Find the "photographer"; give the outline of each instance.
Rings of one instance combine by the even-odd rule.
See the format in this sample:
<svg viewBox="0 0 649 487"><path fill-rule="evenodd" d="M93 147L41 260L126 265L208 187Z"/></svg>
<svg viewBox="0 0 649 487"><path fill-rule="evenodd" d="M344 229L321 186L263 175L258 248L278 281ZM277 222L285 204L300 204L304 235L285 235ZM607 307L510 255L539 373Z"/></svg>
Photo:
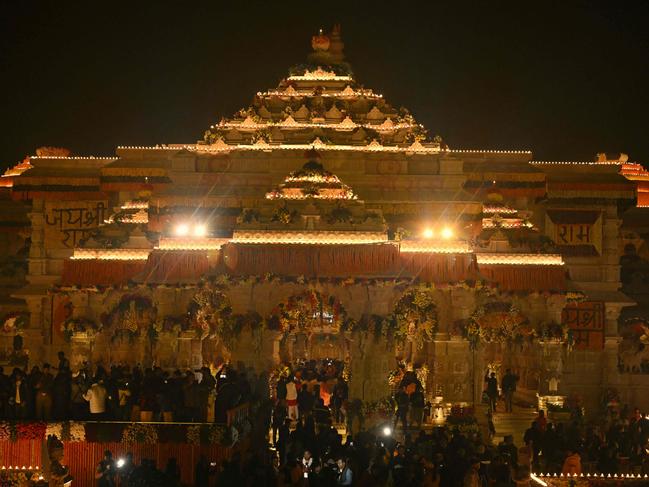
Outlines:
<svg viewBox="0 0 649 487"><path fill-rule="evenodd" d="M99 462L95 475L95 479L98 479L98 487L115 487L115 477L116 471L115 466L115 462L113 461L112 454L108 449L104 453L104 457L102 461Z"/></svg>

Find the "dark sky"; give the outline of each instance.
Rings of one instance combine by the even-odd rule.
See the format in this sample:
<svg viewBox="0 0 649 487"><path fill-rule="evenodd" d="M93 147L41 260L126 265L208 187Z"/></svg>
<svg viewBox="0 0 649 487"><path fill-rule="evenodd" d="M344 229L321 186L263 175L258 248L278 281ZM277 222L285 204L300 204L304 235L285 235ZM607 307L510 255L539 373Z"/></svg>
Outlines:
<svg viewBox="0 0 649 487"><path fill-rule="evenodd" d="M0 92L3 96L0 135L0 165L11 165L41 145L65 146L78 155L112 155L117 145L142 145L196 141L210 124L250 103L253 92L274 87L290 65L302 62L310 49L310 36L321 26L327 28L335 21L341 22L347 55L360 82L386 96L396 106L407 106L432 134L440 134L453 148L532 149L537 159L590 160L597 151L628 152L633 160L649 163L649 1L612 1L607 4L579 1L456 2L400 2L264 1L195 2L185 1L64 1L38 2L25 0L0 2Z"/></svg>

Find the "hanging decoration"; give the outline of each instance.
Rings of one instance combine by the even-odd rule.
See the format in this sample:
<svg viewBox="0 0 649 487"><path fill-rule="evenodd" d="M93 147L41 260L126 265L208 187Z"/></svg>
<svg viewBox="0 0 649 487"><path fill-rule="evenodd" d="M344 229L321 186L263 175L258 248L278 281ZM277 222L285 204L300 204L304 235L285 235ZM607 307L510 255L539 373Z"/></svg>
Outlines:
<svg viewBox="0 0 649 487"><path fill-rule="evenodd" d="M504 343L524 345L531 344L536 341L545 342L553 341L561 343L570 347L574 341L571 331L566 324L561 324L551 321L545 321L533 324L525 317L517 307L507 302L496 301L485 304L477 309L468 321L458 323L463 336L468 339L472 348L476 348L479 343Z"/></svg>
<svg viewBox="0 0 649 487"><path fill-rule="evenodd" d="M420 349L423 347L424 343L432 341L437 328L437 309L434 301L433 290L427 287L419 286L406 291L397 303L392 314L391 320L394 327L394 336L399 342L410 341Z"/></svg>
<svg viewBox="0 0 649 487"><path fill-rule="evenodd" d="M347 315L338 298L334 296L325 297L318 291L311 289L297 295L292 296L273 309L267 323L268 328L288 333L292 331L312 331L318 328L323 328L337 333L348 320Z"/></svg>
<svg viewBox="0 0 649 487"><path fill-rule="evenodd" d="M18 331L22 329L27 325L28 321L28 317L27 313L21 312L13 312L9 313L4 317L2 330L6 333L13 333Z"/></svg>
<svg viewBox="0 0 649 487"><path fill-rule="evenodd" d="M61 323L61 331L66 341L70 342L75 333L89 333L94 334L98 332L102 329L102 324L86 318L70 318Z"/></svg>
<svg viewBox="0 0 649 487"><path fill-rule="evenodd" d="M202 339L219 337L228 343L233 337L234 319L233 319L231 306L228 298L217 285L210 283L204 283L195 294L189 310L190 321L195 328L198 336Z"/></svg>

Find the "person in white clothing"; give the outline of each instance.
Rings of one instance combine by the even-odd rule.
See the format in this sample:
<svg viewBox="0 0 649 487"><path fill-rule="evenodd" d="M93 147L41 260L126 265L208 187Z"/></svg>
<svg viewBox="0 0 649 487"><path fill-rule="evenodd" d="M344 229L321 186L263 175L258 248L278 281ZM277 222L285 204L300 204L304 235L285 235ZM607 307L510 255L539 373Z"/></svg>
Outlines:
<svg viewBox="0 0 649 487"><path fill-rule="evenodd" d="M294 420L298 420L298 403L297 399L298 395L296 385L292 377L286 385L286 398L288 414L288 417Z"/></svg>
<svg viewBox="0 0 649 487"><path fill-rule="evenodd" d="M85 400L89 402L89 407L92 420L98 420L103 419L106 411L106 404L107 392L102 380L97 383L93 383L89 390L83 396Z"/></svg>

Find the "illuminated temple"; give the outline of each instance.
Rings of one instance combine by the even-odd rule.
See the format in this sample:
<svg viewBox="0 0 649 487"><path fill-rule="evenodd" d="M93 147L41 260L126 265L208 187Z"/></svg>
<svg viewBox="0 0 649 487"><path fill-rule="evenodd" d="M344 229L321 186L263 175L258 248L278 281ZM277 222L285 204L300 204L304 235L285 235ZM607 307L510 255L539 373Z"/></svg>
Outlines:
<svg viewBox="0 0 649 487"><path fill-rule="evenodd" d="M601 154L592 161L536 161L528 150L459 150L428 134L407 109L395 107L380 94L359 84L345 60L339 30L315 37L306 63L293 67L276 88L256 93L250 106L208 128L199 142L148 147L118 147L110 157L72 157L64 149L44 148L6 172L0 181L2 246L0 363L8 365L50 359L63 349L75 368L83 362L144 364L188 368L227 361L271 372L283 363L330 359L345 362L352 398L374 400L390 395L396 363L418 373L430 401L470 402L481 395L484 373L512 368L520 377L517 395L532 400L538 395L580 398L587 411L595 411L607 389L619 394L620 400L649 408L649 247L649 173L623 156Z"/></svg>

